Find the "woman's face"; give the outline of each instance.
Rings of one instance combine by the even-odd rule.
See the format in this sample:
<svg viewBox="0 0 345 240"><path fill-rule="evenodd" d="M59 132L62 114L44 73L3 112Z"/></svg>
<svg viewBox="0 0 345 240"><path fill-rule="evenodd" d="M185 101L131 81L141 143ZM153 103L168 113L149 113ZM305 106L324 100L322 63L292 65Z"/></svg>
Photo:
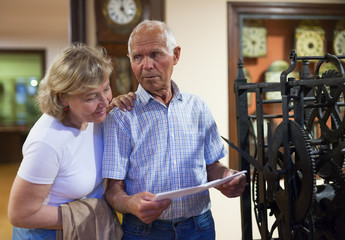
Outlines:
<svg viewBox="0 0 345 240"><path fill-rule="evenodd" d="M80 127L84 123L90 122L94 122L98 123L104 121L106 115L106 111L109 104L112 99L112 92L110 86L109 79L108 79L96 89L91 90L87 92L65 98L63 102L64 104L69 106L69 121L75 125Z"/></svg>

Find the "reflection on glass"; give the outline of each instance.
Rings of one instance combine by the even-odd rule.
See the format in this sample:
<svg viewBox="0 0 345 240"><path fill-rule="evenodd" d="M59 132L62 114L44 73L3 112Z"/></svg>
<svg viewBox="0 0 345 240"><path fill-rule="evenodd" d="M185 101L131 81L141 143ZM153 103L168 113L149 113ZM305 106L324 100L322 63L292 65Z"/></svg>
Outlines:
<svg viewBox="0 0 345 240"><path fill-rule="evenodd" d="M0 127L5 127L1 129L4 129L11 127L20 126L25 127L25 129L29 129L39 117L40 113L37 105L35 99L37 93L39 81L41 78L43 72L42 68L44 59L42 53L15 51L9 52L0 52Z"/></svg>

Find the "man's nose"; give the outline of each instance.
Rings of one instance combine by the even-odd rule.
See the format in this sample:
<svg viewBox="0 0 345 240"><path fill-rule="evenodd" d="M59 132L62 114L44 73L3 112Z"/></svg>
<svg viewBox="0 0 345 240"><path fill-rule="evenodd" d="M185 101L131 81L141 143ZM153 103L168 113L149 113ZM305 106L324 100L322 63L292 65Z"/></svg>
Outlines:
<svg viewBox="0 0 345 240"><path fill-rule="evenodd" d="M147 70L148 69L152 69L153 67L153 60L149 57L145 57L143 61L143 68Z"/></svg>

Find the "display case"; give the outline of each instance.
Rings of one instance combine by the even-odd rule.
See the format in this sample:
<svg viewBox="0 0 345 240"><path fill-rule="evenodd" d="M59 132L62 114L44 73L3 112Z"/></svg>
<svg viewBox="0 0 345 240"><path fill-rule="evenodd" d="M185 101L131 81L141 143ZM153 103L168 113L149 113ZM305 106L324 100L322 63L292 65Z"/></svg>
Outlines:
<svg viewBox="0 0 345 240"><path fill-rule="evenodd" d="M322 64L324 68L319 71L313 71L317 68L317 61L313 61L311 56L322 57L327 53L335 55L344 55L344 49L345 45L342 39L344 32L345 4L323 4L252 2L228 2L228 54L229 130L229 139L243 151L251 154L250 140L251 136L249 129L241 127L249 124L250 115L257 115L255 111L268 117L264 120L270 120L269 115L277 116L282 115L282 94L285 90L280 88L281 75L289 66L291 49L296 49L298 56L309 56L309 60L305 62L301 61L294 69L286 79L290 77L298 81L300 73L319 74L334 66L327 64ZM252 232L251 195L253 195L247 187L241 198L242 227L243 239L253 239ZM243 90L246 95L246 90L237 88L240 83L247 84L249 80L253 83L267 83L278 82L276 89L264 92L257 88L248 92L249 96L244 98L249 101L248 107L242 108L243 102L236 100L235 88L239 96ZM252 167L239 152L230 148L230 167L241 170L251 170ZM252 125L261 126L252 131L258 131L261 139L268 130L260 127L265 125L262 118L257 118L258 122ZM264 151L269 145L262 141L257 154L259 161L264 160ZM282 120L278 117L271 122L269 129L273 132L276 125ZM258 189L265 189L265 184L260 176L257 183ZM268 229L263 224L259 227L263 236L271 236L264 232ZM246 180L250 183L254 175L248 174ZM264 202L266 198L260 195L258 202ZM243 74L239 74L238 68L244 68ZM264 101L271 101L272 104L262 104ZM239 118L242 116L246 114L247 118ZM305 79L309 78L301 74ZM259 215L263 218L268 216Z"/></svg>
<svg viewBox="0 0 345 240"><path fill-rule="evenodd" d="M1 153L0 162L13 162L21 160L21 147L25 139L27 134L40 115L38 107L35 101L35 97L37 93L39 83L45 71L45 50L37 49L32 50L18 49L0 49L0 143L0 149Z"/></svg>
<svg viewBox="0 0 345 240"><path fill-rule="evenodd" d="M236 78L237 66L239 59L242 58L247 75L251 82L266 82L279 81L279 76L282 71L288 65L290 49L296 49L298 56L305 55L311 56L316 55L320 56L326 53L335 54L345 54L345 40L341 40L345 35L345 4L323 4L289 3L249 2L228 2L228 59L229 125L229 137L235 144L237 141L237 129L235 124L236 118L234 87L234 82ZM238 154L235 150L230 150L230 166L239 169ZM280 109L271 104L270 106L265 106L264 112L268 114L272 113L279 114ZM255 110L255 96L249 96L249 114L253 114ZM310 61L309 66L312 71L316 66L316 62ZM280 93L266 96L269 98L279 96ZM299 65L296 72L302 67Z"/></svg>

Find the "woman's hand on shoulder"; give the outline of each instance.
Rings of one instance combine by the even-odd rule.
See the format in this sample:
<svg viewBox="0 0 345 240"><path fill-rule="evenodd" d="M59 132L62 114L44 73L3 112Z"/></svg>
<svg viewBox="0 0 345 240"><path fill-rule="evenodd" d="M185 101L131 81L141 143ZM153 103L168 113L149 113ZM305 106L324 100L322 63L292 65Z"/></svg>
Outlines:
<svg viewBox="0 0 345 240"><path fill-rule="evenodd" d="M129 93L117 96L118 97L113 98L109 105L108 112L115 107L117 107L121 109L123 111L129 110L130 111L134 105L134 101L136 98L136 94L132 92L129 92Z"/></svg>

